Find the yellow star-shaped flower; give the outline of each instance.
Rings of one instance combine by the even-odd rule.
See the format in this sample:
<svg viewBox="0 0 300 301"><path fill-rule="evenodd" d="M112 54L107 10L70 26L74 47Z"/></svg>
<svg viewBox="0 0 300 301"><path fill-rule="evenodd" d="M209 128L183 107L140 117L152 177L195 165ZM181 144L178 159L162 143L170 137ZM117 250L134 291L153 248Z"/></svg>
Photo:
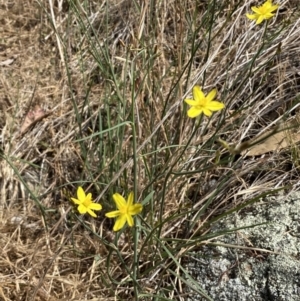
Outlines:
<svg viewBox="0 0 300 301"><path fill-rule="evenodd" d="M193 91L193 98L195 99L186 99L184 100L187 104L191 106L187 113L190 118L194 118L198 116L202 113L209 117L212 115L212 112L221 110L225 107L224 104L214 99L218 90L214 89L208 93L206 97L199 86L194 86Z"/></svg>
<svg viewBox="0 0 300 301"><path fill-rule="evenodd" d="M272 0L267 0L264 4L258 7L253 6L251 9L254 13L255 14L246 14L247 18L248 18L251 20L256 20L256 24L260 24L261 23L265 20L272 18L274 15L274 13L273 12L277 10L279 6L280 5L274 5L272 4Z"/></svg>
<svg viewBox="0 0 300 301"><path fill-rule="evenodd" d="M115 222L115 224L113 228L114 231L118 231L123 228L127 221L128 224L131 228L134 224L134 221L132 217L133 216L140 213L142 210L142 205L140 204L133 204L134 196L133 192L131 192L128 197L127 203L126 201L120 194L116 193L113 196L114 201L116 204L118 210L109 212L104 215L109 218L117 218Z"/></svg>
<svg viewBox="0 0 300 301"><path fill-rule="evenodd" d="M71 199L74 203L78 205L77 209L80 214L84 214L87 213L91 215L93 217L97 217L93 210L95 210L97 211L102 209L102 206L100 204L92 202L92 195L93 194L89 193L86 195L82 187L79 186L77 190L77 199L75 198L71 198Z"/></svg>

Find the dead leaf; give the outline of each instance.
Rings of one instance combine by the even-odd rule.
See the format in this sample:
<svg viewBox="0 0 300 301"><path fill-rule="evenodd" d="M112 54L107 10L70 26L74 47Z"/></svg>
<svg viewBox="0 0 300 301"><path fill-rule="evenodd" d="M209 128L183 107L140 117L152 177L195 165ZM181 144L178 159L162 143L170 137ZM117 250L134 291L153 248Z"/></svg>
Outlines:
<svg viewBox="0 0 300 301"><path fill-rule="evenodd" d="M20 132L21 135L28 131L28 129L39 121L51 114L51 112L46 112L38 105L34 107L34 109L29 111L26 115L23 123L21 127Z"/></svg>
<svg viewBox="0 0 300 301"><path fill-rule="evenodd" d="M15 58L10 58L12 59L8 59L4 61L2 61L0 62L0 66L7 66L12 64L15 60Z"/></svg>
<svg viewBox="0 0 300 301"><path fill-rule="evenodd" d="M247 156L256 156L264 154L270 152L272 152L287 148L299 142L300 142L300 133L299 133L290 127L299 127L299 123L295 122L295 119L284 125L284 129L279 129L275 131L273 130L268 131L263 135L249 141L244 142L246 146L246 144L253 144L257 141L261 141L248 149L243 150L241 154ZM264 136L266 138L264 141Z"/></svg>

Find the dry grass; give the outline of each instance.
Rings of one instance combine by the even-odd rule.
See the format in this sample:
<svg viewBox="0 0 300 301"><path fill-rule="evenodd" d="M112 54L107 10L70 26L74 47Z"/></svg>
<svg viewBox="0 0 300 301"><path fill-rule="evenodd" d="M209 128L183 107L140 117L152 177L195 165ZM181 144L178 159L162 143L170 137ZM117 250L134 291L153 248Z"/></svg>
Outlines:
<svg viewBox="0 0 300 301"><path fill-rule="evenodd" d="M1 34L0 51L0 152L0 300L155 300L186 300L188 275L183 263L192 251L198 250L210 240L210 223L235 210L255 201L257 197L287 185L289 191L298 189L299 155L292 148L253 158L231 155L216 142L218 136L236 146L267 131L283 120L296 119L298 115L300 84L300 34L298 1L281 1L280 13L266 26L252 26L244 16L251 6L243 1L110 1L13 1L1 0L0 5ZM140 239L136 242L128 228L119 236L111 232L112 222L101 213L97 219L76 216L68 197L75 194L78 184L88 190L108 209L112 208L111 195L115 192L126 194L135 189L138 201L145 201ZM196 82L207 91L217 86L218 96L226 105L226 110L198 124L186 117L186 107L182 103ZM133 268L133 253L138 257L137 267ZM43 115L34 121L37 112Z"/></svg>

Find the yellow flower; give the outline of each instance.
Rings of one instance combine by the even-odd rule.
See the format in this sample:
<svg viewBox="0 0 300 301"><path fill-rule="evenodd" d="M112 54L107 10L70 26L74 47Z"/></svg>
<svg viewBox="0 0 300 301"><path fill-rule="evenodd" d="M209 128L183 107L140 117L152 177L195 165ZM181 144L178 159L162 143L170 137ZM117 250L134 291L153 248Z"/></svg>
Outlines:
<svg viewBox="0 0 300 301"><path fill-rule="evenodd" d="M139 214L142 210L142 205L140 204L133 204L134 196L133 192L132 191L129 195L127 202L126 201L120 194L116 193L113 196L114 201L116 204L118 210L109 212L104 215L109 218L117 218L113 229L114 231L118 231L123 228L127 220L128 225L131 227L134 225L134 221L132 217L134 215Z"/></svg>
<svg viewBox="0 0 300 301"><path fill-rule="evenodd" d="M91 210L95 210L97 211L102 209L102 207L100 204L92 202L92 195L93 194L89 193L86 195L82 187L79 186L77 190L77 199L73 198L70 199L74 202L74 203L78 205L78 207L77 209L81 215L82 214L88 213L93 217L97 217L97 215Z"/></svg>
<svg viewBox="0 0 300 301"><path fill-rule="evenodd" d="M251 9L254 13L255 14L246 14L247 18L248 18L251 20L256 20L256 24L260 24L263 20L266 20L271 18L275 15L274 14L273 12L277 10L279 6L280 5L274 5L272 4L272 0L267 0L264 4L258 7L253 6Z"/></svg>
<svg viewBox="0 0 300 301"><path fill-rule="evenodd" d="M187 113L190 118L194 118L198 116L202 113L209 117L211 116L213 111L218 111L224 108L224 104L216 100L212 100L215 98L217 91L218 90L214 89L208 93L206 97L199 86L194 86L193 91L193 98L195 99L186 99L184 100L187 104L191 106Z"/></svg>

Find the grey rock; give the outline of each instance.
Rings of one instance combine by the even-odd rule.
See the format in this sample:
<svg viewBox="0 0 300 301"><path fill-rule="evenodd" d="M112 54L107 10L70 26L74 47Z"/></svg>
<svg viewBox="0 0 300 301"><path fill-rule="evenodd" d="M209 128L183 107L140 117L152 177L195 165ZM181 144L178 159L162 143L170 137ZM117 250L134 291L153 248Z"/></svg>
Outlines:
<svg viewBox="0 0 300 301"><path fill-rule="evenodd" d="M240 230L220 237L214 241L220 246L207 246L199 253L194 255L194 259L189 262L187 268L192 276L214 301L300 301L300 193L294 192L287 196L270 197L250 207L217 223L212 230L216 232L263 223L267 224ZM192 293L188 301L205 301L204 297ZM239 247L224 247L224 244L235 245ZM268 253L258 249L270 250ZM248 246L248 249L239 248Z"/></svg>

